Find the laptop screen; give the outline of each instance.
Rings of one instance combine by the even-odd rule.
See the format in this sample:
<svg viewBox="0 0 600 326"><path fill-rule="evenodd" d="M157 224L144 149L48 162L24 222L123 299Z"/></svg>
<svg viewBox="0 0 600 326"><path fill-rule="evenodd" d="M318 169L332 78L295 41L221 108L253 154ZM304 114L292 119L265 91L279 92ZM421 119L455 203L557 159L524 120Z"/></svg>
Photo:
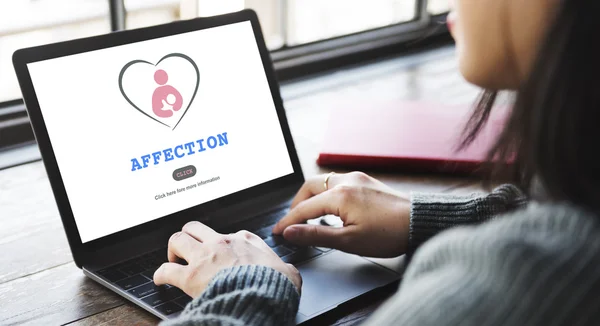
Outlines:
<svg viewBox="0 0 600 326"><path fill-rule="evenodd" d="M243 22L67 56L28 64L31 78L81 239L85 243L141 224L290 174L294 172L251 24Z"/></svg>

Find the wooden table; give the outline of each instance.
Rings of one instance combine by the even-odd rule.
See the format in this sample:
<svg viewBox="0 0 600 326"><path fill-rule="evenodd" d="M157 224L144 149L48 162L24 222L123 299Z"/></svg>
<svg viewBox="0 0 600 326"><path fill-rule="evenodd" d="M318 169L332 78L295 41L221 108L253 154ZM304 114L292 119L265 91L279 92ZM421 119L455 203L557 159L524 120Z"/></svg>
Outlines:
<svg viewBox="0 0 600 326"><path fill-rule="evenodd" d="M46 174L40 161L0 171L0 324L71 325L123 324L134 325L155 325L159 320L89 279L74 265ZM464 82L457 73L452 49L447 48L422 54L388 60L283 86L282 91L290 124L305 176L327 172L315 165L319 143L327 122L329 109L350 101L395 99L408 100L424 99L455 104L471 104L477 91ZM371 173L398 190L415 191L460 192L478 190L477 180L446 176ZM319 323L343 325L357 324L369 315L395 289L388 289L386 294L367 300L359 300L345 311L336 311Z"/></svg>

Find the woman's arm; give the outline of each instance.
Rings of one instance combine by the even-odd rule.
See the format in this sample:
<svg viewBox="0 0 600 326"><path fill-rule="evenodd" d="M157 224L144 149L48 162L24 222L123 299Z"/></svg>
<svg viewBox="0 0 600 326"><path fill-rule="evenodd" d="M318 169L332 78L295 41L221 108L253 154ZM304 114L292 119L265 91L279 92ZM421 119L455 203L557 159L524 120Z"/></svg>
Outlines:
<svg viewBox="0 0 600 326"><path fill-rule="evenodd" d="M236 326L255 325L294 325L300 297L293 283L283 274L270 268L262 266L237 266L220 271L213 279L205 291L188 305L181 315L175 319L162 324L163 326L204 325Z"/></svg>
<svg viewBox="0 0 600 326"><path fill-rule="evenodd" d="M424 244L416 253L404 276L398 292L375 312L365 325L420 325L597 325L600 318L600 296L600 225L598 217L565 205L530 205L527 209L523 209L476 227L458 227L443 233Z"/></svg>
<svg viewBox="0 0 600 326"><path fill-rule="evenodd" d="M514 185L506 184L496 188L490 193L485 195L479 194L461 195L421 193L412 193L411 198L409 233L409 242L407 254L411 255L422 244L441 231L457 226L478 224L504 213L526 205L527 200L522 191Z"/></svg>
<svg viewBox="0 0 600 326"><path fill-rule="evenodd" d="M312 245L332 248L369 257L394 257L404 254L412 254L418 246L442 230L455 226L478 223L522 205L526 202L525 196L517 187L510 185L503 185L487 195L482 193L465 196L415 193L410 196L398 192L364 173L354 172L346 174L318 176L308 179L295 197L289 214L280 221L272 231L276 234L282 234L287 240L300 245ZM344 228L332 228L327 226L303 224L308 220L325 215L332 214L339 216L344 224Z"/></svg>
<svg viewBox="0 0 600 326"><path fill-rule="evenodd" d="M251 266L246 265L228 268L221 271L212 279L206 290L187 307L180 317L167 324L180 325L285 325L294 323L299 303L299 295L293 283L283 274L267 267ZM343 202L350 203L365 211L364 216L377 217L385 217L387 223L392 223L396 219L402 220L401 215L395 216L396 211L406 215L406 226L400 229L409 236L410 253L429 238L445 229L461 225L474 224L491 218L495 215L525 204L525 197L515 186L503 185L487 195L476 194L467 196L423 194L416 193L412 195L412 202L405 205L401 197L374 187L365 187L361 188L368 196L352 196L345 198ZM373 216L373 205L387 208ZM408 239L402 233L394 235L396 242ZM344 240L343 234L336 238L333 233L330 240ZM339 188L352 195L352 188ZM359 174L359 181L365 177ZM364 231L369 233L369 227ZM190 284L196 284L191 279ZM174 253L177 246L173 246ZM174 284L165 279L167 283Z"/></svg>
<svg viewBox="0 0 600 326"><path fill-rule="evenodd" d="M183 226L182 231L173 234L169 240L167 254L169 262L162 264L155 272L153 278L156 285L170 284L177 287L195 299L189 304L179 318L166 323L173 325L290 325L294 324L299 302L299 291L302 285L301 276L295 267L282 261L274 251L259 237L247 231L241 231L229 234L219 234L209 227L199 222L189 222ZM187 264L180 264L180 259L185 260Z"/></svg>

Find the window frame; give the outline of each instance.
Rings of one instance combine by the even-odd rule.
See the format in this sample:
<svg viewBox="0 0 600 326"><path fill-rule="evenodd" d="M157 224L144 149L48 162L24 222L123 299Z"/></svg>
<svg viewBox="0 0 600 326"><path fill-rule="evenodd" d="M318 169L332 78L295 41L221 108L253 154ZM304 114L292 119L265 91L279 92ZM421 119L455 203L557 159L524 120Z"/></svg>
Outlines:
<svg viewBox="0 0 600 326"><path fill-rule="evenodd" d="M126 10L124 0L109 0L109 11L111 27L111 32L122 30L126 29Z"/></svg>
<svg viewBox="0 0 600 326"><path fill-rule="evenodd" d="M452 42L448 29L441 23L445 21L446 14L434 15L428 14L428 0L416 0L415 18L410 21L370 30L304 44L279 49L270 51L275 70L279 81L283 82L334 69L349 65L376 59L384 56L424 49L433 44ZM33 144L35 140L22 99L16 99L0 103L0 152L22 145ZM111 31L113 32L125 29L127 16L124 0L108 0Z"/></svg>
<svg viewBox="0 0 600 326"><path fill-rule="evenodd" d="M427 0L415 0L415 16L413 20L379 28L359 32L313 42L298 45L289 47L284 45L283 48L272 51L272 58L274 62L284 60L288 60L318 53L322 53L349 47L358 44L371 41L374 39L391 37L424 29L429 24L430 16L427 11Z"/></svg>

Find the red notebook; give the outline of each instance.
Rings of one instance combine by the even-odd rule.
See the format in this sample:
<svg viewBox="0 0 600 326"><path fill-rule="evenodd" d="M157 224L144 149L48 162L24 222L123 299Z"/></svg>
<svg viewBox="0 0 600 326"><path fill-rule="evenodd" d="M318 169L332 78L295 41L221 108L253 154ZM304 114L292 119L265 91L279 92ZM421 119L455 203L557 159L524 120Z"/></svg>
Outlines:
<svg viewBox="0 0 600 326"><path fill-rule="evenodd" d="M392 169L400 171L421 172L475 173L484 171L481 163L485 161L486 155L501 131L505 122L506 110L495 109L487 125L475 142L463 151L456 151L462 132L471 112L471 107L448 106L436 103L410 102L397 102L374 104L356 104L333 109L317 162L320 166L356 169Z"/></svg>

